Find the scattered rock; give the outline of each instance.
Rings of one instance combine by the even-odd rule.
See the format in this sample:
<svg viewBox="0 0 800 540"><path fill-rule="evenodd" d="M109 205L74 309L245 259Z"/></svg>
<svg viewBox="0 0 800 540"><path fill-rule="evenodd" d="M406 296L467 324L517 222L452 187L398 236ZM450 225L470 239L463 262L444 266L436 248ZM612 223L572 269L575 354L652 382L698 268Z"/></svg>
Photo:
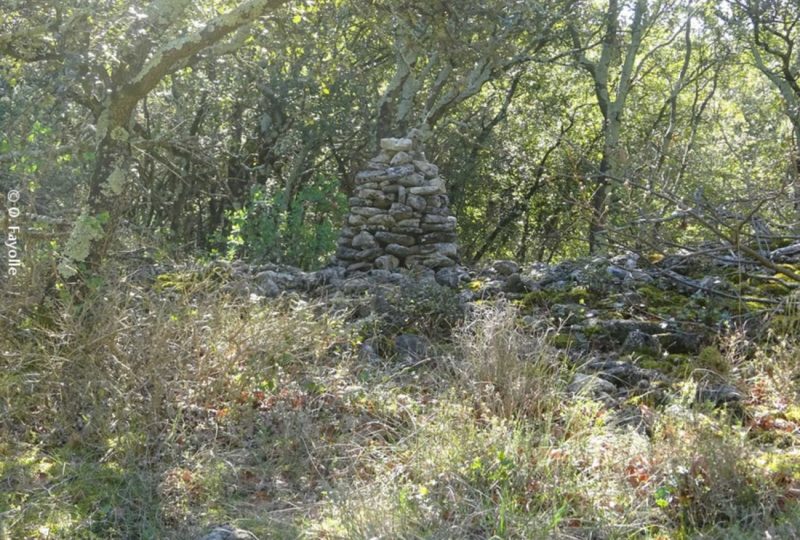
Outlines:
<svg viewBox="0 0 800 540"><path fill-rule="evenodd" d="M272 279L269 270L255 275L254 284L259 294L265 297L270 298L278 296L280 294L281 290L277 283Z"/></svg>
<svg viewBox="0 0 800 540"><path fill-rule="evenodd" d="M667 326L666 324L635 320L623 319L611 319L607 320L600 320L596 322L601 331L617 343L623 343L627 338L629 334L635 331L646 334L655 335L664 332Z"/></svg>
<svg viewBox="0 0 800 540"><path fill-rule="evenodd" d="M617 386L623 386L634 387L642 381L647 381L664 380L665 376L661 373L655 370L642 368L627 362L616 360L596 360L586 365L587 369L597 372L597 376Z"/></svg>
<svg viewBox="0 0 800 540"><path fill-rule="evenodd" d="M518 293L525 293L537 290L537 287L533 280L523 277L518 273L511 273L506 281L505 288L505 292Z"/></svg>
<svg viewBox="0 0 800 540"><path fill-rule="evenodd" d="M655 336L667 352L675 354L694 354L698 352L703 344L704 340L703 335L693 333L674 330L669 332L656 334Z"/></svg>
<svg viewBox="0 0 800 540"><path fill-rule="evenodd" d="M617 390L615 385L597 376L584 374L580 373L576 373L572 381L567 388L567 392L574 395L585 395L593 397L609 397L615 395Z"/></svg>
<svg viewBox="0 0 800 540"><path fill-rule="evenodd" d="M395 352L402 361L418 361L427 357L429 349L429 341L423 337L413 334L399 334L394 341Z"/></svg>
<svg viewBox="0 0 800 540"><path fill-rule="evenodd" d="M503 276L509 276L519 272L519 265L515 261L509 260L497 260L492 265L495 271L499 274Z"/></svg>
<svg viewBox="0 0 800 540"><path fill-rule="evenodd" d="M649 356L658 357L662 355L662 348L661 343L658 338L650 334L645 333L638 329L633 329L626 337L621 349L623 353L631 353L644 354Z"/></svg>
<svg viewBox="0 0 800 540"><path fill-rule="evenodd" d="M735 387L731 385L725 384L712 385L708 384L702 384L697 387L695 398L696 402L711 402L716 407L735 405L739 405L744 399L743 394Z"/></svg>
<svg viewBox="0 0 800 540"><path fill-rule="evenodd" d="M469 275L463 267L454 266L452 267L446 267L441 269L436 272L435 277L436 282L440 284L454 289L458 288L461 282L468 279Z"/></svg>

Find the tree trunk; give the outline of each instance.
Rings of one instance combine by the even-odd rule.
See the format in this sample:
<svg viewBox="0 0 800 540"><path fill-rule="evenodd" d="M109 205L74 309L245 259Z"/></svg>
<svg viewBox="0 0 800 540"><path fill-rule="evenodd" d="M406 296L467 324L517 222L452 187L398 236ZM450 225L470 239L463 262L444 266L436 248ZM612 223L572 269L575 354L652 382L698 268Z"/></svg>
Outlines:
<svg viewBox="0 0 800 540"><path fill-rule="evenodd" d="M214 45L234 31L244 26L269 9L278 7L287 0L248 0L230 11L211 20L201 29L181 36L158 48L144 61L150 43L148 35L129 50L137 55L129 65L136 65L136 73L119 70L119 77L111 94L100 107L96 129L97 133L94 169L90 181L89 197L85 208L75 225L64 250L64 255L58 270L64 278L76 285L77 296L83 297L86 290L86 278L96 274L106 254L114 233L127 207L125 193L126 184L133 175L130 156L130 128L133 113L138 103L168 75L188 62L198 53Z"/></svg>

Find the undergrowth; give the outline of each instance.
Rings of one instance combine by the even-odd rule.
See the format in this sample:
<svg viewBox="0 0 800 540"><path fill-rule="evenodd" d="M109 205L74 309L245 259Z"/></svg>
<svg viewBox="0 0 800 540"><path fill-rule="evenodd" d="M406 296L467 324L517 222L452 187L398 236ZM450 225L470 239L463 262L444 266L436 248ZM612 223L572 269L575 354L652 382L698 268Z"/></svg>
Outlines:
<svg viewBox="0 0 800 540"><path fill-rule="evenodd" d="M738 386L748 391L746 417L736 417L692 403L691 380L675 388L671 405L656 410L634 403L641 414L654 417L652 433L618 427L604 404L565 392L577 363L552 347L547 327L525 323L511 305L489 304L443 325L438 304L430 303L436 319L425 324L425 299L416 300L414 326L447 343L432 360L410 369L362 360L358 352L362 334L344 303L286 295L273 300L236 298L203 281L179 291L157 291L131 284L101 287L88 305L51 304L46 317L19 301L3 304L0 373L0 538L196 539L216 523L232 523L262 538L759 538L787 538L800 536L800 465L797 343L785 336L755 348L740 346L745 337L733 337L720 348Z"/></svg>

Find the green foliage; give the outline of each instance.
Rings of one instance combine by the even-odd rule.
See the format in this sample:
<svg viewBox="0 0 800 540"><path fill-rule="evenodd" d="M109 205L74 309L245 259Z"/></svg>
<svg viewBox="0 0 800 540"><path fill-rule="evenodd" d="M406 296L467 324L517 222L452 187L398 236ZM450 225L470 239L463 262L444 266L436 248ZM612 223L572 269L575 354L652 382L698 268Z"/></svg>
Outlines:
<svg viewBox="0 0 800 540"><path fill-rule="evenodd" d="M280 191L268 197L261 188L254 189L249 203L245 208L230 213L232 228L227 240L227 253L229 257L245 257L253 259L277 261L308 269L321 267L333 253L340 226L346 211L346 199L338 189L338 180L334 177L319 177L316 182L303 187L291 201L287 201L285 192Z"/></svg>

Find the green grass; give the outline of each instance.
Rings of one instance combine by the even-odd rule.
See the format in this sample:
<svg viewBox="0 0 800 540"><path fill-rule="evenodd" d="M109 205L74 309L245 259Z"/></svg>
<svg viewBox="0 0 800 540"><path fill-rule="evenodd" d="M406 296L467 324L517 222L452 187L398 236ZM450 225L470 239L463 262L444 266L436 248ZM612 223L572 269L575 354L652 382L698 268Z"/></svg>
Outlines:
<svg viewBox="0 0 800 540"><path fill-rule="evenodd" d="M691 405L693 379L674 386L668 407L651 407L633 399L631 406L653 419L653 436L614 426L613 413L598 403L564 393L577 363L552 346L552 328L522 323L513 306L485 303L467 317L443 320L437 303L418 298L399 327L376 325L384 332L423 330L436 342L435 357L412 368L359 359L358 344L364 337L363 323L353 320L361 300L340 296L313 300L289 296L258 304L234 298L201 281L169 294L127 285L101 290L90 314L68 305L51 305L48 316L27 317L23 305L3 304L0 374L0 539L73 539L196 538L214 524L231 523L251 531L259 538L586 538L594 531L612 538L763 538L766 530L776 539L800 535L798 408L800 382L796 342L785 339L745 348L736 336L713 351L714 362L723 362L732 380L749 394L745 419ZM436 318L426 325L426 309Z"/></svg>

